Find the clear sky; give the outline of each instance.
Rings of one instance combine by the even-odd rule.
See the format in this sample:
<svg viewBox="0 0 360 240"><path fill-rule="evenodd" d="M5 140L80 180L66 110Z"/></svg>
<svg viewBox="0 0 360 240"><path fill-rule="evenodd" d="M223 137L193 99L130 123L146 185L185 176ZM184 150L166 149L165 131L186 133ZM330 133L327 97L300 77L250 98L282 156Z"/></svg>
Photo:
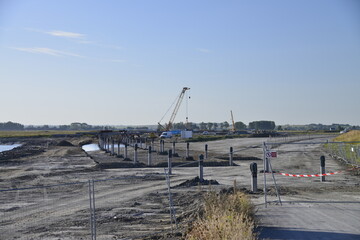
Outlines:
<svg viewBox="0 0 360 240"><path fill-rule="evenodd" d="M12 121L27 124L69 124L73 122L85 122L89 124L130 125L157 124L184 87L190 87L189 98L184 101L174 122L185 121L187 104L189 122L231 122L230 109L236 121L241 121L247 124L252 121L271 120L277 124L342 123L360 126L360 1L354 0L262 0L235 1L229 0L67 0L56 1L42 0L0 0L0 101L1 107L0 122ZM171 118L167 114L163 123Z"/></svg>

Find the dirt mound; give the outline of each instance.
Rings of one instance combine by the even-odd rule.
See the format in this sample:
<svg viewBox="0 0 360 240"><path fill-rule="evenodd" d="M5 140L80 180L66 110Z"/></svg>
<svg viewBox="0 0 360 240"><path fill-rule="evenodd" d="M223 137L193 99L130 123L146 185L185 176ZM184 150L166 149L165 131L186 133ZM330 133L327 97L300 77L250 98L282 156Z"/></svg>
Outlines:
<svg viewBox="0 0 360 240"><path fill-rule="evenodd" d="M73 144L65 140L64 140L60 141L60 142L55 145L57 146L75 146Z"/></svg>
<svg viewBox="0 0 360 240"><path fill-rule="evenodd" d="M0 153L0 161L14 159L22 158L23 157L27 157L42 153L45 151L43 147L39 146L25 145L18 147L9 151L5 151Z"/></svg>
<svg viewBox="0 0 360 240"><path fill-rule="evenodd" d="M201 185L219 185L219 183L215 180L208 180L204 179L201 182L199 177L195 177L194 179L188 180L172 188L183 187L189 187Z"/></svg>

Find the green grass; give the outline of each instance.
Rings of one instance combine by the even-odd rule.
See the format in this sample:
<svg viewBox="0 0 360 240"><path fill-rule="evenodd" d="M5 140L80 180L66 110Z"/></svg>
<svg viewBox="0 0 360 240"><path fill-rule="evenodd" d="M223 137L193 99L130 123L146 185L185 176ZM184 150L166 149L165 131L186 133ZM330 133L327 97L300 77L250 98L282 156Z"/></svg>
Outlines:
<svg viewBox="0 0 360 240"><path fill-rule="evenodd" d="M332 143L326 144L324 145L325 149L331 153L332 154L340 157L344 159L355 164L360 164L360 155L359 157L356 150L360 144L360 130L353 130L346 133L342 134L332 140L335 142L341 142L339 143Z"/></svg>
<svg viewBox="0 0 360 240"><path fill-rule="evenodd" d="M77 133L89 133L92 131L65 131L51 130L47 131L43 130L39 130L39 131L34 130L32 131L0 131L0 138L19 137L50 137L54 135L73 135Z"/></svg>
<svg viewBox="0 0 360 240"><path fill-rule="evenodd" d="M205 198L203 213L195 222L190 230L186 235L185 239L188 240L209 239L216 240L224 239L229 240L256 240L257 238L256 233L254 233L255 225L255 207L244 193L238 192L231 194L217 194L214 192L209 192Z"/></svg>

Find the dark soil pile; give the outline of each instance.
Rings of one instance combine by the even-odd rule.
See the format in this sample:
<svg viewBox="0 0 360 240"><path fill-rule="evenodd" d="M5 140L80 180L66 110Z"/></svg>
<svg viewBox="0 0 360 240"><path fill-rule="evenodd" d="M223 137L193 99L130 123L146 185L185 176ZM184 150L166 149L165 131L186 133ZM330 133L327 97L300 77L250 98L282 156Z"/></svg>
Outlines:
<svg viewBox="0 0 360 240"><path fill-rule="evenodd" d="M5 151L0 153L0 161L3 162L7 160L14 159L23 158L21 157L26 157L34 155L39 154L45 151L44 147L40 146L28 145L26 144L19 147L13 149L9 151Z"/></svg>
<svg viewBox="0 0 360 240"><path fill-rule="evenodd" d="M75 146L73 144L65 140L64 140L60 141L60 142L55 145L57 146Z"/></svg>
<svg viewBox="0 0 360 240"><path fill-rule="evenodd" d="M194 179L188 180L172 188L187 187L189 187L201 185L219 185L219 183L215 180L208 180L204 179L201 182L199 177L195 177Z"/></svg>

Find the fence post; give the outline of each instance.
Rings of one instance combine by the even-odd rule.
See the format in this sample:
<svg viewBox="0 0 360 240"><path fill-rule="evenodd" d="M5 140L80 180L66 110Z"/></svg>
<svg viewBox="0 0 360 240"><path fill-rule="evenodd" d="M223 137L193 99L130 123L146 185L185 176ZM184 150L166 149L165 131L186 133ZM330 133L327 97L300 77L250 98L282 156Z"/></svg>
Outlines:
<svg viewBox="0 0 360 240"><path fill-rule="evenodd" d="M264 172L267 173L269 172L269 163L268 154L268 150L265 142L263 142L263 147L264 157L263 161L264 165Z"/></svg>
<svg viewBox="0 0 360 240"><path fill-rule="evenodd" d="M172 156L172 151L173 150L169 149L168 154L168 174L171 175L172 173L172 164L171 160Z"/></svg>
<svg viewBox="0 0 360 240"><path fill-rule="evenodd" d="M208 146L209 145L205 144L205 158L203 159L207 159L208 157Z"/></svg>
<svg viewBox="0 0 360 240"><path fill-rule="evenodd" d="M138 144L136 143L134 147L134 163L135 165L138 161L137 157L138 158L137 152L138 148Z"/></svg>
<svg viewBox="0 0 360 240"><path fill-rule="evenodd" d="M199 156L199 178L200 182L203 182L203 163L204 157L201 153Z"/></svg>
<svg viewBox="0 0 360 240"><path fill-rule="evenodd" d="M325 156L321 156L320 159L320 172L321 174L325 174ZM320 179L321 177L320 181L322 182L325 182L325 176L321 176Z"/></svg>
<svg viewBox="0 0 360 240"><path fill-rule="evenodd" d="M233 147L230 147L229 161L229 165L232 166L233 166Z"/></svg>
<svg viewBox="0 0 360 240"><path fill-rule="evenodd" d="M150 145L148 148L148 166L151 166L152 162L151 154L152 152L152 148Z"/></svg>
<svg viewBox="0 0 360 240"><path fill-rule="evenodd" d="M250 164L251 176L251 191L255 193L256 191L257 193L257 163L254 162Z"/></svg>

